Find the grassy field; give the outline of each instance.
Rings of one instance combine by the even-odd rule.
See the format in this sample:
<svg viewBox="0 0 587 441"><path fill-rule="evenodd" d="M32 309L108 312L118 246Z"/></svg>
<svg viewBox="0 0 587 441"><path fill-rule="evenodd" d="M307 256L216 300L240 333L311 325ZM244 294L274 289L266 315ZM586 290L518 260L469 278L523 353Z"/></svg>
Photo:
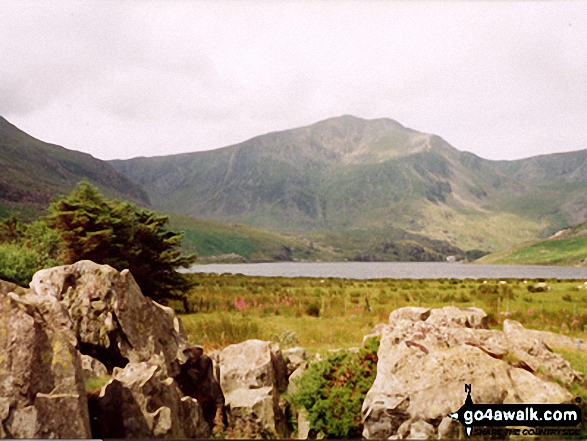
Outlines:
<svg viewBox="0 0 587 441"><path fill-rule="evenodd" d="M501 280L445 279L426 280L382 279L371 280L264 277L233 275L199 274L193 276L195 284L188 296L193 313L182 315L183 324L190 341L195 344L201 344L208 350L254 338L279 341L284 347L298 345L319 353L329 349L361 346L362 339L376 324L387 322L389 314L394 309L406 306L442 307L449 305L482 308L489 315L491 328L501 329L501 323L507 318L517 320L529 328L550 331L587 339L587 287L582 280L530 280L508 279Z"/></svg>
<svg viewBox="0 0 587 441"><path fill-rule="evenodd" d="M480 263L511 264L533 264L573 266L578 265L585 265L587 258L587 223L581 223L561 231L554 237L544 240L535 242L525 243L500 252L485 256L476 262Z"/></svg>
<svg viewBox="0 0 587 441"><path fill-rule="evenodd" d="M558 265L577 265L582 263L587 257L587 235L582 236L547 240L525 246L483 258L478 261L479 263L514 264L535 264Z"/></svg>

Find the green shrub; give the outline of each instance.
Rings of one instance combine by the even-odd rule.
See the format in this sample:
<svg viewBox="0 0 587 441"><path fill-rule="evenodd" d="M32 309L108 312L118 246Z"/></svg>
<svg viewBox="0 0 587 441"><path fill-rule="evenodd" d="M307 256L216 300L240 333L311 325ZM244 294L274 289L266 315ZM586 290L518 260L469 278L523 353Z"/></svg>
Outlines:
<svg viewBox="0 0 587 441"><path fill-rule="evenodd" d="M499 289L497 285L494 284L484 283L480 285L479 285L476 290L478 295L494 295L499 293Z"/></svg>
<svg viewBox="0 0 587 441"><path fill-rule="evenodd" d="M376 376L377 354L380 338L368 339L364 348L360 349L359 354L354 354L348 351L340 351L330 354L323 360L312 364L301 378L295 380L296 392L288 397L290 401L297 408L303 407L308 411L311 429L317 434L322 433L327 438L360 438L362 433L361 408L366 394L371 387Z"/></svg>
<svg viewBox="0 0 587 441"><path fill-rule="evenodd" d="M11 282L24 287L28 286L35 272L39 270L38 263L39 257L36 252L25 247L14 244L0 244L0 279Z"/></svg>
<svg viewBox="0 0 587 441"><path fill-rule="evenodd" d="M290 348L295 346L299 344L299 340L296 333L290 330L283 330L280 335L274 333L271 340L276 343L280 344L281 349Z"/></svg>
<svg viewBox="0 0 587 441"><path fill-rule="evenodd" d="M0 222L0 279L7 280L22 286L27 286L35 272L41 269L59 265L62 263L59 257L60 251L59 246L60 240L58 235L54 232L42 221L36 221L27 225L13 216Z"/></svg>

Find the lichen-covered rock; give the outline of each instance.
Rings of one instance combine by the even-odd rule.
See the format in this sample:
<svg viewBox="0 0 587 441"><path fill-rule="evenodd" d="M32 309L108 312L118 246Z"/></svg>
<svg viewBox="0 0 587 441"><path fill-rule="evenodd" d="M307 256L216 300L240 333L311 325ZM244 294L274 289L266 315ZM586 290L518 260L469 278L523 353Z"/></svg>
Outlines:
<svg viewBox="0 0 587 441"><path fill-rule="evenodd" d="M80 261L74 264L42 270L35 274L30 285L32 291L41 296L54 298L66 307L73 322L73 330L79 343L80 351L97 359L105 365L110 372L116 367L124 367L129 361L138 362L149 361L154 355L163 354L167 372L172 376L179 374L179 364L186 361L182 351L186 348L186 340L180 321L171 309L163 306L144 296L128 270L118 271L107 265L99 265L90 261Z"/></svg>
<svg viewBox="0 0 587 441"><path fill-rule="evenodd" d="M91 438L87 401L83 383L83 376L80 355L76 348L75 334L71 330L72 323L64 307L53 298L41 297L17 288L17 292L0 293L0 438Z"/></svg>
<svg viewBox="0 0 587 441"><path fill-rule="evenodd" d="M445 417L460 408L465 400L464 384L472 384L472 400L477 403L563 403L572 398L569 392L556 383L541 378L539 370L568 384L582 377L562 357L554 353L542 342L536 339L528 339L523 342L503 332L485 329L484 312L473 308L455 311L455 307L447 307L424 314L413 310L396 312L383 331L379 349L377 376L365 399L362 410L365 438L434 438L450 436L458 433L457 427Z"/></svg>
<svg viewBox="0 0 587 441"><path fill-rule="evenodd" d="M225 399L229 428L235 436L244 437L285 435L285 419L279 403L280 394L287 387L287 369L279 348L268 342L257 340L249 340L242 343L228 346L220 353L220 383Z"/></svg>
<svg viewBox="0 0 587 441"><path fill-rule="evenodd" d="M200 405L196 399L183 395L174 379L169 377L165 371L164 363L150 362L135 363L131 362L124 369L114 368L113 378L101 391L99 395L91 400L92 432L94 437L107 438L207 438L210 434L210 428L204 419Z"/></svg>
<svg viewBox="0 0 587 441"><path fill-rule="evenodd" d="M34 437L77 438L104 437L143 437L202 438L208 436L216 416L222 421L223 397L210 360L199 347L189 347L180 322L172 310L144 297L128 270L119 272L107 265L98 265L90 261L82 261L74 264L40 271L34 275L30 291L0 280L0 437L29 438ZM101 396L92 391L88 408L84 380L113 373L113 380L101 390Z"/></svg>

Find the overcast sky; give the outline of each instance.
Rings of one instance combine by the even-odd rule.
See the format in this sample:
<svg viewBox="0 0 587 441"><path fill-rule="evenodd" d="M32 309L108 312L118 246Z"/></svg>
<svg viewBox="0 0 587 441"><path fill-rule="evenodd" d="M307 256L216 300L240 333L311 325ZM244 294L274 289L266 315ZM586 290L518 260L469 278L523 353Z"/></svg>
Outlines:
<svg viewBox="0 0 587 441"><path fill-rule="evenodd" d="M0 115L35 137L105 159L150 156L211 149L234 144L260 134L311 124L326 118L348 114L366 118L390 117L410 128L439 135L455 147L492 159L511 159L587 148L587 2L482 2L300 1L53 1L3 0L0 15Z"/></svg>

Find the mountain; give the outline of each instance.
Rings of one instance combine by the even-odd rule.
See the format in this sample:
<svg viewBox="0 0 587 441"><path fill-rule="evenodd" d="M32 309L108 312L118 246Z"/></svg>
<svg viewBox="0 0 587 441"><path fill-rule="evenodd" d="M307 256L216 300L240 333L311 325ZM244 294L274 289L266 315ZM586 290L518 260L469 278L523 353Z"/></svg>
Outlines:
<svg viewBox="0 0 587 441"><path fill-rule="evenodd" d="M391 119L368 120L343 115L305 127L262 135L238 144L210 151L151 158L140 158L104 162L87 155L37 140L0 118L0 217L16 211L31 219L46 208L51 197L68 192L82 179L89 180L108 196L135 202L173 215L171 221L186 232L185 246L210 259L222 254L228 259L267 260L285 259L356 260L443 260L449 255L470 259L479 256L479 250L500 251L519 243L545 238L564 227L583 221L587 214L587 150L542 156L513 161L491 161L456 149L438 136L412 130Z"/></svg>
<svg viewBox="0 0 587 441"><path fill-rule="evenodd" d="M241 224L229 224L170 213L170 228L186 232L182 246L187 252L196 252L200 261L321 260L443 260L448 253L463 258L470 256L462 250L445 242L432 240L422 235L409 234L397 228L387 231L385 240L380 240L379 234L351 234L340 236L319 233L314 237L286 234L255 228ZM96 159L89 155L40 141L25 133L0 117L0 163L3 172L0 178L0 218L14 212L25 218L34 219L47 208L51 198L70 191L79 181L86 179L98 187L106 196L131 201L143 206L149 206L149 197L145 191L106 162ZM177 176L172 163L169 177L160 181L163 185L167 178L172 185ZM334 146L333 150L352 147L348 145Z"/></svg>
<svg viewBox="0 0 587 441"><path fill-rule="evenodd" d="M70 150L38 140L20 130L0 116L0 166L2 170L0 177L0 218L12 212L20 212L26 217L34 217L47 208L51 198L71 191L79 181L86 179L97 187L107 196L131 201L143 205L149 205L148 194L137 185L106 162L97 159L88 154Z"/></svg>
<svg viewBox="0 0 587 441"><path fill-rule="evenodd" d="M500 250L518 242L544 237L565 226L585 219L587 198L582 190L587 182L587 151L559 154L513 161L492 161L455 149L440 137L412 130L391 119L366 120L347 115L322 121L309 126L259 136L239 144L209 151L159 157L111 161L112 166L146 190L153 205L159 209L223 222L240 223L285 233L301 233L321 239L333 233L337 234L337 241L366 232L383 244L387 236L401 231L443 241L464 249Z"/></svg>

